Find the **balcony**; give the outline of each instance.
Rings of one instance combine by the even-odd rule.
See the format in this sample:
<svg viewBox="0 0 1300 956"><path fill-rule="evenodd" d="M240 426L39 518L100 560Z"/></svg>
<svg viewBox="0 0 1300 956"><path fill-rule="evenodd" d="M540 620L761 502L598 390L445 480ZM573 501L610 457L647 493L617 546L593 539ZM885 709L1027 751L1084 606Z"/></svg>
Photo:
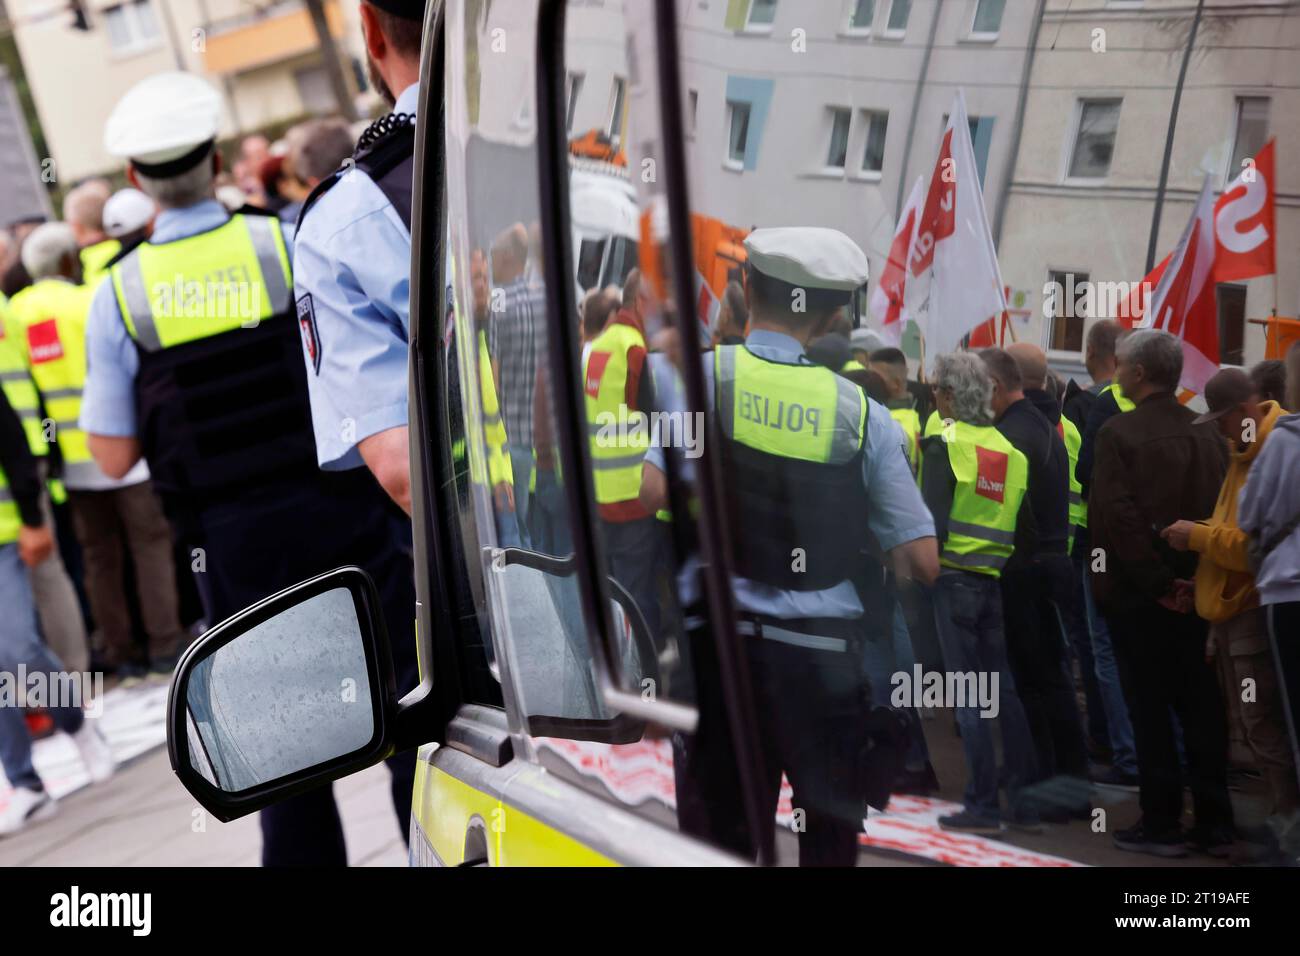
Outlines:
<svg viewBox="0 0 1300 956"><path fill-rule="evenodd" d="M209 23L206 28L205 68L208 72L216 74L237 74L312 52L318 49L317 37L308 10L299 0L274 4L265 10ZM345 25L338 0L326 2L326 15L331 34L337 38L344 35Z"/></svg>

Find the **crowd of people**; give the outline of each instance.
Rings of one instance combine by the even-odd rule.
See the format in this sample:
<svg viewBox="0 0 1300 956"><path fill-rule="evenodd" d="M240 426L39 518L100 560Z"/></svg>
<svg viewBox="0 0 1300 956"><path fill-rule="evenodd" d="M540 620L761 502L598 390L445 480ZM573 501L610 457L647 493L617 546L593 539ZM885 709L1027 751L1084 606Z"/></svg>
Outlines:
<svg viewBox="0 0 1300 956"><path fill-rule="evenodd" d="M1249 369L1225 368L1208 384L1200 416L1179 400L1182 347L1171 335L1099 319L1090 326L1086 344L1087 386L1060 380L1040 347L1024 342L933 357L927 382L911 381L905 353L848 322L848 307L828 301L812 320L790 315L755 279L772 284L754 250L779 230L757 230L748 242L750 264L724 291L704 362L710 383L725 373L737 350L799 374L764 384L770 365L733 372L758 395L764 426L772 404L799 402L808 365L826 367L863 388L873 413L886 412L934 530L918 530L914 543L937 550L937 573L896 571L887 529L819 584L811 585L754 556L831 535L852 541L850 485L835 493L837 527L824 527L801 502L798 479L770 477L798 453L788 437L743 439L741 426L720 413L721 468L735 499L729 508L738 611L770 636L779 624L824 639L846 623L826 588L837 575L853 578L862 610L855 629L875 703L890 701L896 677L918 662L925 673L994 675L1000 764L983 701L951 701L967 765L963 809L939 820L949 830L986 834L1094 818L1097 786L1138 792L1141 818L1107 829L1119 849L1161 856L1185 856L1190 850L1241 862L1294 860L1300 848L1300 799L1296 766L1294 616L1300 585L1296 526L1300 503L1283 478L1295 463L1297 418L1284 409L1300 406L1300 349ZM673 610L663 578L683 561L653 533L669 502L670 453L655 436L640 463L592 438L596 492L609 571L650 611L660 655L673 641L673 614L699 612L684 597ZM635 270L623 288L592 289L581 302L583 380L592 427L600 414L630 416L672 406L663 392L683 387L671 374L646 391L641 372L671 351L672 335L645 331L653 307L640 300ZM909 700L896 708L911 730L894 792L934 793L939 787L920 717ZM781 270L815 258L821 238L814 230L778 251ZM794 784L796 806L809 774L806 753L770 753ZM773 682L772 709L789 711L793 688L780 686L762 656L752 659L751 679ZM802 707L836 683L828 672L802 688ZM1258 793L1234 811L1229 784L1249 783ZM681 805L691 786L678 765L679 823L691 827ZM898 516L915 506L904 494L880 500ZM1183 785L1192 793L1192 824L1184 829ZM791 287L814 292L820 276L804 274ZM848 861L822 845L808 859ZM719 839L715 821L693 824ZM777 741L791 730L765 727ZM792 621L820 617L811 628Z"/></svg>
<svg viewBox="0 0 1300 956"><path fill-rule="evenodd" d="M0 654L0 670L17 674L20 662L31 672L106 675L108 687L167 681L182 650L207 624L194 576L195 558L178 543L143 458L113 477L97 464L81 421L87 374L86 331L92 300L115 266L151 236L160 209L158 199L133 186L114 191L108 181L94 178L67 190L59 221L24 220L0 230L0 380L5 434L4 487L0 501L12 511L14 548L3 548L6 626ZM272 211L291 226L311 191L353 154L355 136L343 120L324 118L299 123L273 144L258 134L241 141L232 175L212 186L231 212L253 206ZM85 682L81 704L0 708L0 755L15 796L0 823L0 835L46 815L54 808L31 763L31 738L59 730L71 734L95 782L113 774L112 752L95 722L82 719L94 683Z"/></svg>

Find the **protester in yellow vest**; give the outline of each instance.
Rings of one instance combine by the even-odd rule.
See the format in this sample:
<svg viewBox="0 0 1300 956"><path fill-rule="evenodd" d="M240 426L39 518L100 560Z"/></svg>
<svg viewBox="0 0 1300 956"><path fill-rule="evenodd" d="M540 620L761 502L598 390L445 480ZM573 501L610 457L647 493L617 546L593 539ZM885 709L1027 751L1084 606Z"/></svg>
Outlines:
<svg viewBox="0 0 1300 956"><path fill-rule="evenodd" d="M20 420L0 390L0 646L0 669L10 681L25 671L24 689L30 692L37 687L35 678L43 677L47 687L77 688L72 676L41 639L28 578L29 570L47 561L56 548L53 533L41 507L42 486L39 470ZM49 817L56 808L32 762L32 746L21 708L9 699L0 704L0 763L11 790L0 808L0 838L14 833L31 823ZM40 703L51 716L56 728L69 734L95 782L113 774L113 757L95 722L85 720L81 707L48 699Z"/></svg>
<svg viewBox="0 0 1300 956"><path fill-rule="evenodd" d="M660 618L655 576L658 535L654 516L639 500L644 455L649 445L649 413L653 404L653 380L648 371L644 318L650 302L649 289L643 286L640 270L633 269L624 281L621 306L591 344L583 369L583 386L598 515L610 575L630 592L645 617L653 639L658 639Z"/></svg>
<svg viewBox="0 0 1300 956"><path fill-rule="evenodd" d="M920 417L916 409L916 400L907 387L907 361L903 352L896 348L881 348L871 354L871 369L880 375L886 384L889 394L886 404L891 416L897 421L909 440L909 459L914 473L919 472L922 429Z"/></svg>
<svg viewBox="0 0 1300 956"><path fill-rule="evenodd" d="M1007 823L1032 830L1039 826L1038 811L1025 800L1021 790L1036 778L1036 756L1025 713L1008 663L999 578L1015 547L1017 525L1027 520L1028 465L1024 456L994 427L991 403L993 382L981 359L969 352L937 355L933 371L938 416L953 423L941 435L923 440L922 493L935 519L943 569L933 591L936 617L946 670L954 672L996 675L999 724L1002 732L1003 763L1010 810ZM962 832L997 833L1004 827L998 798L999 776L989 721L982 718L977 705L957 706L957 718L969 774L962 812L940 817L942 827Z"/></svg>
<svg viewBox="0 0 1300 956"><path fill-rule="evenodd" d="M57 475L62 469L57 455L52 455L47 433L53 438L53 423L46 416L39 393L26 362L25 337L7 304L0 295L0 384L8 401L21 420L31 452L37 460L49 497L42 501L48 523L54 524L54 515L50 505L62 505L66 500L65 488ZM44 635L51 648L70 671L86 671L90 664L85 618L73 583L57 547L49 557L31 569L31 585Z"/></svg>
<svg viewBox="0 0 1300 956"><path fill-rule="evenodd" d="M137 659L133 626L125 597L123 554L128 548L133 560L142 617L153 646L176 647L182 638L175 578L171 531L149 481L149 470L141 460L120 479L109 478L94 461L79 421L86 378L86 320L95 289L75 283L81 272L75 234L66 223L49 223L37 228L24 246L24 263L35 283L15 296L10 306L14 325L21 330L24 357L50 420L63 461L63 481L67 488L74 528L84 556L86 592L103 642L104 662L126 678L144 676L145 664Z"/></svg>

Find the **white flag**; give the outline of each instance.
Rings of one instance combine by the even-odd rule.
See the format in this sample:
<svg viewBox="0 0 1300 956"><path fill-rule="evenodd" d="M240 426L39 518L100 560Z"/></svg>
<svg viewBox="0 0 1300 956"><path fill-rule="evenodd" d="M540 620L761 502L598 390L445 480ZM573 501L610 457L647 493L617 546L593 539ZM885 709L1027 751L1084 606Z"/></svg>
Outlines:
<svg viewBox="0 0 1300 956"><path fill-rule="evenodd" d="M1006 310L1004 289L983 201L977 165L971 140L963 92L958 90L918 224L909 265L910 280L905 294L909 306L925 337L927 362L935 355L956 350L967 333Z"/></svg>

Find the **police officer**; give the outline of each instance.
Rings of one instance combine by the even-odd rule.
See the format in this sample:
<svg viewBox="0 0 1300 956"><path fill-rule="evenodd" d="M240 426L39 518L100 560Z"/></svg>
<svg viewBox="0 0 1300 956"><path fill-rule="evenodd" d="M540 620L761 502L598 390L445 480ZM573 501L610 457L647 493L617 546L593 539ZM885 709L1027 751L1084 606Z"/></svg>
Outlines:
<svg viewBox="0 0 1300 956"><path fill-rule="evenodd" d="M736 575L733 585L759 722L766 820L774 819L782 771L789 777L804 828L799 837L801 865L853 865L865 810L862 765L867 692L861 669L862 605L849 576L858 551L872 534L888 559L906 575L930 582L938 573L933 521L921 498L889 414L855 384L808 359L804 347L832 324L867 278L867 258L842 232L819 228L756 229L745 241L748 258L745 294L752 321L745 345L719 347L704 363L710 403L716 408L718 453L730 499ZM717 672L707 636L695 631L690 647L699 683L700 726L696 734L675 741L679 826L745 854L752 853L731 771L726 718L709 674ZM666 452L656 440L645 457L643 500L661 508L668 499Z"/></svg>
<svg viewBox="0 0 1300 956"><path fill-rule="evenodd" d="M214 146L222 107L218 92L192 73L151 76L126 93L108 120L105 137L107 152L128 160L128 179L161 206L151 237L118 262L96 292L87 323L88 375L80 420L95 460L108 475L120 478L143 456L170 518L189 548L208 620L214 623L281 589L343 564L366 568L380 590L400 691L416 684L412 627L414 605L409 524L366 471L329 475L317 469L300 338L292 310L289 238L273 215L230 214L212 197L221 159ZM347 859L337 810L327 787L279 805L262 815L264 864L344 864ZM392 760L394 801L402 831L408 827L414 760Z"/></svg>
<svg viewBox="0 0 1300 956"><path fill-rule="evenodd" d="M322 469L343 470L366 465L398 504L410 511L407 387L409 325L411 193L421 40L425 2L416 0L368 0L359 4L371 79L393 108L362 135L354 162L320 183L304 204L295 243L295 297L306 348L308 380L318 459Z"/></svg>

